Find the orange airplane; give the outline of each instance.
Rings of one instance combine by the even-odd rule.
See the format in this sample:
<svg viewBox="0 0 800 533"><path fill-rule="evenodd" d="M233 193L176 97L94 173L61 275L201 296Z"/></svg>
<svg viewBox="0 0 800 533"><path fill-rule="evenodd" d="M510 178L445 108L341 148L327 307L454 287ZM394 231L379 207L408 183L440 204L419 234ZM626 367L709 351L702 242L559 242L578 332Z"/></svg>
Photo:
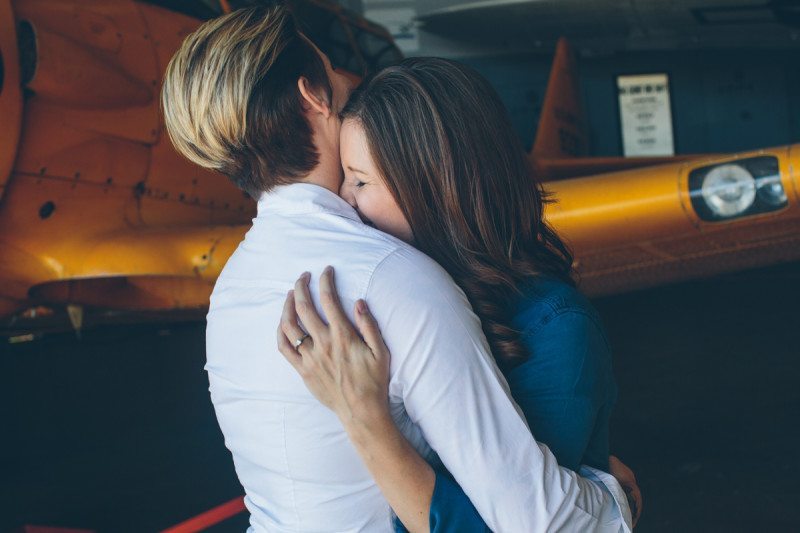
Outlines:
<svg viewBox="0 0 800 533"><path fill-rule="evenodd" d="M201 317L217 275L248 229L255 203L222 176L194 166L175 153L164 131L158 108L160 81L167 63L185 36L205 20L239 5L233 1L184 2L117 0L0 0L0 314L7 330L32 331L45 327L47 315L67 313L75 329L85 321L118 320L143 313ZM530 159L535 174L559 202L548 207L547 217L572 246L585 293L603 295L800 258L800 144L731 155L667 158L585 158L587 138L577 90L575 61L565 41L558 46L537 135ZM402 57L386 30L324 0L295 0L292 4L302 27L338 67L356 76L394 62Z"/></svg>

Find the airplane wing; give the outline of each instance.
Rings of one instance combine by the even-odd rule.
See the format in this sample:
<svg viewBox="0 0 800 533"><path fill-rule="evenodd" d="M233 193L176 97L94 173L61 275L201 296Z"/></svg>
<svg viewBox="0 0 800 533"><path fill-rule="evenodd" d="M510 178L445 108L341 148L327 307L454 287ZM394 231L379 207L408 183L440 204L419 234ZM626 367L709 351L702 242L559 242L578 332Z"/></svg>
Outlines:
<svg viewBox="0 0 800 533"><path fill-rule="evenodd" d="M149 310L188 310L205 308L215 278L243 236L255 211L255 203L222 175L193 166L175 152L165 134L158 103L158 90L166 65L187 34L195 30L203 18L221 14L205 4L189 5L158 0L117 0L41 2L15 2L0 0L0 205L0 317L38 306L85 306L100 309ZM296 0L290 6L307 32L341 69L355 75L397 60L402 55L386 30L348 12L334 2ZM225 11L234 2L221 2Z"/></svg>
<svg viewBox="0 0 800 533"><path fill-rule="evenodd" d="M536 180L542 180L558 201L548 209L548 218L573 249L583 291L591 295L603 295L787 261L800 259L800 222L798 218L798 179L800 150L798 145L731 155L685 155L665 157L589 157L588 134L580 96L575 56L567 40L562 38L558 42L534 144L528 156ZM750 204L739 215L730 217L710 215L706 199L723 204L724 195ZM772 183L778 192L770 209L757 209L762 197L768 198Z"/></svg>
<svg viewBox="0 0 800 533"><path fill-rule="evenodd" d="M246 232L248 226L220 226L214 227L124 231L73 240L58 247L49 246L47 250L38 249L34 240L26 250L4 243L0 275L6 284L3 291L9 308L32 304L89 306L98 308L135 311L150 310L184 310L205 308L216 277Z"/></svg>
<svg viewBox="0 0 800 533"><path fill-rule="evenodd" d="M150 4L124 0L40 2L17 2L12 14L10 0L0 0L0 29L12 29L0 32L0 53L6 66L0 108L9 121L0 121L0 160L2 191L0 201L0 317L43 306L178 312L205 308L215 278L243 236L255 211L253 202L223 176L197 168L178 156L163 133L156 95L163 68L184 36L200 23L197 19ZM615 293L691 278L800 258L800 176L800 145L737 154L659 160L659 165L545 183L558 202L548 206L546 217L573 248L585 292L594 295ZM654 163L652 159L581 158L580 125L582 114L572 106L576 99L548 98L549 106L532 154L533 163L559 178ZM24 115L20 93L13 91L19 81L25 89ZM22 68L16 71L10 58L18 53ZM396 53L384 46L378 58ZM568 86L559 93L576 95Z"/></svg>
<svg viewBox="0 0 800 533"><path fill-rule="evenodd" d="M545 183L545 188L557 201L546 209L546 216L574 251L582 288L589 295L613 294L673 282L800 259L800 144L790 146L613 173Z"/></svg>

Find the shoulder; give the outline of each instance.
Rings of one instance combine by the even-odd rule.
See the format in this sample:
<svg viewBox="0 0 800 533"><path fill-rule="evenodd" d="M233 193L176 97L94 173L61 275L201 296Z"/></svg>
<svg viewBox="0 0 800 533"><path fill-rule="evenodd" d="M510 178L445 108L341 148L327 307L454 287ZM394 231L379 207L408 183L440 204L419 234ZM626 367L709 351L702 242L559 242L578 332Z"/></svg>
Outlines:
<svg viewBox="0 0 800 533"><path fill-rule="evenodd" d="M287 277L293 282L301 272L307 270L317 274L327 265L332 265L345 276L359 296L363 296L363 291L377 268L388 255L409 247L406 243L357 220L326 212L313 212L300 215L262 216L253 220L253 224L226 262L217 280L217 286L246 286L250 284L261 286L273 284L285 286Z"/></svg>
<svg viewBox="0 0 800 533"><path fill-rule="evenodd" d="M531 335L548 326L552 327L560 323L570 323L576 325L594 326L602 330L602 326L598 312L587 298L575 287L563 281L551 278L536 278L525 284L521 290L521 294L516 303L516 310L513 320L513 326L525 335Z"/></svg>
<svg viewBox="0 0 800 533"><path fill-rule="evenodd" d="M400 301L410 308L441 311L447 310L459 313L467 312L472 313L471 305L463 291L455 282L444 268L435 261L417 249L407 245L397 247L385 256L373 272L366 295L397 306Z"/></svg>
<svg viewBox="0 0 800 533"><path fill-rule="evenodd" d="M373 276L373 281L378 283L400 279L419 284L440 283L444 282L448 284L454 283L448 273L436 261L417 249L405 243L388 249L375 269Z"/></svg>
<svg viewBox="0 0 800 533"><path fill-rule="evenodd" d="M479 319L473 311L468 298L443 267L422 252L404 243L385 256L372 273L366 292L366 300L387 338L387 345L391 345L388 338L394 336L393 342L397 343L400 337L412 343L424 344L434 337L438 339L448 339L452 345L463 344L462 348L476 343L485 349L485 340Z"/></svg>
<svg viewBox="0 0 800 533"><path fill-rule="evenodd" d="M594 383L596 387L610 379L611 349L598 312L580 291L564 282L552 280L537 281L527 286L518 306L518 312L515 318L515 326L521 333L521 339L529 353L529 359L510 371L509 379L514 389L536 387L562 388L571 390L579 384Z"/></svg>

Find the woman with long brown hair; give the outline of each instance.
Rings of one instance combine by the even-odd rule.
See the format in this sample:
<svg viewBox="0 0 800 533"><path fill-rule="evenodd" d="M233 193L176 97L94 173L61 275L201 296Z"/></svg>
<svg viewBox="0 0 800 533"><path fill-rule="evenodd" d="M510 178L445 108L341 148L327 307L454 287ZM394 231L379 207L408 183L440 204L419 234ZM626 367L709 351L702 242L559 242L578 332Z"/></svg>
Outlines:
<svg viewBox="0 0 800 533"><path fill-rule="evenodd" d="M571 252L542 217L547 195L531 176L525 155L499 97L486 80L468 67L444 59L416 58L386 69L367 79L351 96L342 113L341 156L345 179L340 194L358 211L364 221L417 247L444 267L462 289L480 320L496 361L538 442L548 445L561 465L577 471L584 465L606 471L624 466L609 463L609 418L616 394L608 343L597 312L574 287ZM279 340L281 352L295 365L310 390L348 424L361 428L351 439L402 521L438 531L484 531L485 525L464 494L442 469L432 469L401 441L403 436L393 428L386 398L389 354L364 301L357 302L355 316L363 341L338 309L331 269L320 280L328 326L321 322L307 292L308 276L303 276L287 299ZM302 339L302 358L290 339Z"/></svg>

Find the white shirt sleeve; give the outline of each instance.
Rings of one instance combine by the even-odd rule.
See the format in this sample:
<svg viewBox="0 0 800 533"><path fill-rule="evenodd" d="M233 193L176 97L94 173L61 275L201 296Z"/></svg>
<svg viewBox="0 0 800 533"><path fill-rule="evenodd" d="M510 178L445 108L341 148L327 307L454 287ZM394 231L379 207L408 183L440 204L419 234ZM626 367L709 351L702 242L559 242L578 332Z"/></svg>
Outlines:
<svg viewBox="0 0 800 533"><path fill-rule="evenodd" d="M615 508L614 498L600 485L559 466L549 449L535 441L519 409L511 399L507 384L493 360L479 321L463 293L441 267L421 253L401 248L385 258L375 271L367 291L366 300L380 326L391 355L390 398L401 399L412 421L418 425L427 441L462 488L492 531L532 532L537 531L626 531Z"/></svg>

